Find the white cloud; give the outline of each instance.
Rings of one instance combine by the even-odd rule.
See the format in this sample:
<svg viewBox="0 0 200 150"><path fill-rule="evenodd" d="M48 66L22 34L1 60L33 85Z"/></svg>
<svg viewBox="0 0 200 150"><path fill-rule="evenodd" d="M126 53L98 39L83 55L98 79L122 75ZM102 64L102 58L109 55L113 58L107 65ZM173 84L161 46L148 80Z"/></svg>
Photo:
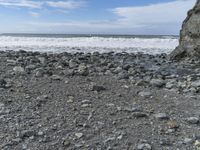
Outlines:
<svg viewBox="0 0 200 150"><path fill-rule="evenodd" d="M37 18L41 15L39 13L35 12L29 12L29 14L33 17Z"/></svg>
<svg viewBox="0 0 200 150"><path fill-rule="evenodd" d="M69 0L57 1L56 2L52 0L53 1L47 0L40 0L36 1L30 0L0 0L0 6L4 6L17 7L34 8L35 9L44 8L46 6L62 9L74 9L82 7L82 6L86 4L82 1Z"/></svg>
<svg viewBox="0 0 200 150"><path fill-rule="evenodd" d="M58 2L48 1L46 2L48 6L49 5L51 7L59 8L64 9L74 9L82 7L84 4L84 2L80 1L75 1L69 0L71 1L56 1Z"/></svg>
<svg viewBox="0 0 200 150"><path fill-rule="evenodd" d="M196 1L197 0L175 0L175 1L163 3L153 4L145 6L122 7L120 7L112 9L113 13L120 17L118 21L122 23L127 26L138 25L146 25L150 27L151 26L165 24L180 24L186 16L186 12L193 7Z"/></svg>
<svg viewBox="0 0 200 150"><path fill-rule="evenodd" d="M34 8L41 8L43 4L43 3L44 2L40 1L35 2L37 1L23 0L0 0L0 5L3 6L18 7Z"/></svg>

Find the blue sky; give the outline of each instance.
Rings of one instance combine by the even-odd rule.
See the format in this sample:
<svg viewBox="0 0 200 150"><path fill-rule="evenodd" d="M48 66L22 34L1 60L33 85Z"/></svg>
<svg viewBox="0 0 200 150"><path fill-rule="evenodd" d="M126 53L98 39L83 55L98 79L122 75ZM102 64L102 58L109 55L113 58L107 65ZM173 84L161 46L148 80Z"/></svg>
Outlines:
<svg viewBox="0 0 200 150"><path fill-rule="evenodd" d="M188 10L194 6L196 0L0 0L0 33L50 33L89 34L167 34L165 35L174 34L178 34L183 20L186 16Z"/></svg>

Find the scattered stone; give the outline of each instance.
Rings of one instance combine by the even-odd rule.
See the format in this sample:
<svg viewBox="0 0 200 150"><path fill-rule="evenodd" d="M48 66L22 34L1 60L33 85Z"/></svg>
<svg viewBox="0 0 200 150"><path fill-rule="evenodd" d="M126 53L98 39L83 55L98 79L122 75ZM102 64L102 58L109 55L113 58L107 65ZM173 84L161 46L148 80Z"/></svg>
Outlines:
<svg viewBox="0 0 200 150"><path fill-rule="evenodd" d="M38 136L43 136L44 134L44 132L43 131L39 131L38 134Z"/></svg>
<svg viewBox="0 0 200 150"><path fill-rule="evenodd" d="M178 123L174 120L170 120L170 122L169 120L167 124L169 129L175 129L179 128L179 127Z"/></svg>
<svg viewBox="0 0 200 150"><path fill-rule="evenodd" d="M172 146L173 145L171 140L169 139L161 139L160 141L160 145L165 146Z"/></svg>
<svg viewBox="0 0 200 150"><path fill-rule="evenodd" d="M168 120L169 118L169 116L165 113L159 113L154 115L156 119L161 120Z"/></svg>
<svg viewBox="0 0 200 150"><path fill-rule="evenodd" d="M75 133L75 135L79 140L82 136L83 138L83 133Z"/></svg>
<svg viewBox="0 0 200 150"><path fill-rule="evenodd" d="M143 92L139 92L138 95L142 97L148 98L152 96L151 92L147 92L141 91Z"/></svg>
<svg viewBox="0 0 200 150"><path fill-rule="evenodd" d="M160 79L152 79L150 82L150 83L152 86L160 88L164 86L165 84L164 80Z"/></svg>
<svg viewBox="0 0 200 150"><path fill-rule="evenodd" d="M167 82L166 84L166 88L169 89L171 89L175 87L175 86L174 82Z"/></svg>
<svg viewBox="0 0 200 150"><path fill-rule="evenodd" d="M62 78L58 75L52 75L51 78L53 80L62 80Z"/></svg>
<svg viewBox="0 0 200 150"><path fill-rule="evenodd" d="M33 64L26 66L25 68L28 70L32 70L36 69L36 65L31 65Z"/></svg>
<svg viewBox="0 0 200 150"><path fill-rule="evenodd" d="M193 124L198 124L199 122L199 118L197 117L190 117L186 119L188 123Z"/></svg>
<svg viewBox="0 0 200 150"><path fill-rule="evenodd" d="M15 66L17 63L17 61L16 60L8 59L7 60L7 64L11 66Z"/></svg>
<svg viewBox="0 0 200 150"><path fill-rule="evenodd" d="M117 79L121 80L124 79L128 79L129 77L129 75L128 74L124 72L120 72L117 76Z"/></svg>
<svg viewBox="0 0 200 150"><path fill-rule="evenodd" d="M38 57L37 59L39 60L41 64L45 64L46 58L44 57Z"/></svg>
<svg viewBox="0 0 200 150"><path fill-rule="evenodd" d="M63 83L68 84L69 82L69 80L65 80L65 82Z"/></svg>
<svg viewBox="0 0 200 150"><path fill-rule="evenodd" d="M35 73L35 77L43 77L44 73L45 72L41 69L37 69Z"/></svg>
<svg viewBox="0 0 200 150"><path fill-rule="evenodd" d="M0 114L4 112L5 108L5 104L4 103L0 103Z"/></svg>
<svg viewBox="0 0 200 150"><path fill-rule="evenodd" d="M24 68L20 66L17 66L13 68L13 71L18 74L24 74L25 73L25 69Z"/></svg>
<svg viewBox="0 0 200 150"><path fill-rule="evenodd" d="M195 141L191 138L185 138L183 142L185 144L191 144Z"/></svg>
<svg viewBox="0 0 200 150"><path fill-rule="evenodd" d="M69 103L73 103L74 101L74 97L72 96L68 96L68 98L67 102Z"/></svg>
<svg viewBox="0 0 200 150"><path fill-rule="evenodd" d="M63 142L63 146L65 147L69 147L71 144L72 143L68 140L66 138Z"/></svg>
<svg viewBox="0 0 200 150"><path fill-rule="evenodd" d="M106 90L107 89L103 86L99 85L91 85L90 89L93 91L97 91L98 92Z"/></svg>
<svg viewBox="0 0 200 150"><path fill-rule="evenodd" d="M82 64L80 66L79 64L78 70L78 74L82 75L83 76L87 76L89 73L88 67L86 65Z"/></svg>
<svg viewBox="0 0 200 150"><path fill-rule="evenodd" d="M11 142L15 142L12 144L16 145L18 144L23 140L20 138L16 138L11 140L13 141Z"/></svg>
<svg viewBox="0 0 200 150"><path fill-rule="evenodd" d="M195 81L191 83L191 86L196 88L200 87L200 80L196 81Z"/></svg>
<svg viewBox="0 0 200 150"><path fill-rule="evenodd" d="M0 79L0 88L6 88L6 86L7 82L3 79Z"/></svg>
<svg viewBox="0 0 200 150"><path fill-rule="evenodd" d="M125 107L123 110L123 111L130 112L139 112L141 110L135 107ZM122 110L119 106L119 108L117 109Z"/></svg>
<svg viewBox="0 0 200 150"><path fill-rule="evenodd" d="M197 139L194 143L194 147L198 149L196 150L200 150L200 141L198 140Z"/></svg>
<svg viewBox="0 0 200 150"><path fill-rule="evenodd" d="M141 112L133 112L133 114L132 115L137 118L142 118L147 117L149 116L145 113Z"/></svg>
<svg viewBox="0 0 200 150"><path fill-rule="evenodd" d="M135 85L140 86L145 86L149 84L149 82L145 80L140 79L142 80L137 81Z"/></svg>
<svg viewBox="0 0 200 150"><path fill-rule="evenodd" d="M90 104L82 104L81 107L83 108L90 107L92 105Z"/></svg>
<svg viewBox="0 0 200 150"><path fill-rule="evenodd" d="M152 149L151 145L147 143L142 143L144 144L141 144L137 146L137 150L151 150Z"/></svg>
<svg viewBox="0 0 200 150"><path fill-rule="evenodd" d="M34 130L23 130L21 133L21 137L24 138L29 137L37 135L36 134Z"/></svg>

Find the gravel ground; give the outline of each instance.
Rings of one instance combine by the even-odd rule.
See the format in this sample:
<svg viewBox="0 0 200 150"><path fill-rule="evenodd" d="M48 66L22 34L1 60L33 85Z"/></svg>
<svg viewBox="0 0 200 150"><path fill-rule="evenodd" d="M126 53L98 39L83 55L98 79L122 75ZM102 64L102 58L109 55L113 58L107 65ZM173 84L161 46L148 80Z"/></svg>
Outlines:
<svg viewBox="0 0 200 150"><path fill-rule="evenodd" d="M189 60L182 62L176 62L168 61L165 54L154 56L142 54L129 54L125 53L117 54L112 53L102 54L97 53L91 54L84 54L80 53L72 54L67 53L57 54L52 54L20 51L18 52L11 51L9 52L0 52L0 149L5 150L50 150L54 149L63 150L67 149L72 150L143 150L200 150L200 144L200 66L199 61Z"/></svg>

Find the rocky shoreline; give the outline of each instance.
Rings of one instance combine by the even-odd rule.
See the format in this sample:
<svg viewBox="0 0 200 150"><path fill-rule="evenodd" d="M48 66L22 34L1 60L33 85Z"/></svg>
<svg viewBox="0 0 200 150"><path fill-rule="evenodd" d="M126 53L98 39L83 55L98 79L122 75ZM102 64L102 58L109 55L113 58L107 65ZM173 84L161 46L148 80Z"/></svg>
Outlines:
<svg viewBox="0 0 200 150"><path fill-rule="evenodd" d="M10 150L11 149L28 149L32 150L39 149L103 149L128 149L143 150L178 149L185 150L200 149L200 115L199 111L200 103L200 61L190 59L179 62L168 60L166 54L157 55L121 53L105 53L101 54L97 52L85 54L81 53L69 54L71 53L61 53L57 54L21 51L8 51L6 52L0 52L0 121L0 149Z"/></svg>

